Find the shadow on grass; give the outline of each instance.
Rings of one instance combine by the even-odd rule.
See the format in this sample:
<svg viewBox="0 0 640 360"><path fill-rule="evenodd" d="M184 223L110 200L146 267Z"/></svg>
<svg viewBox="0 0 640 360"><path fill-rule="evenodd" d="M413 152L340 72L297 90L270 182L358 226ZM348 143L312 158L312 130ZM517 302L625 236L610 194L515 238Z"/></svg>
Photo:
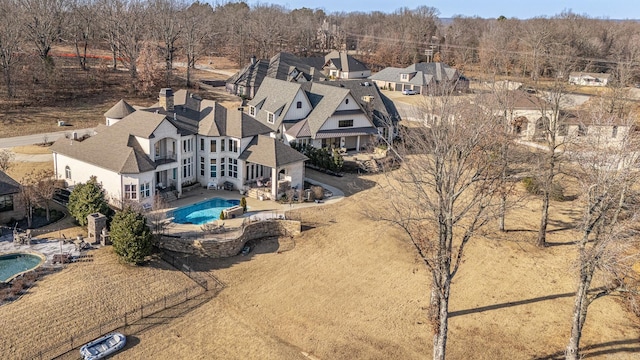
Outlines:
<svg viewBox="0 0 640 360"><path fill-rule="evenodd" d="M550 295L529 299L510 302L499 304L491 305L469 309L450 312L449 316L452 317L484 312L487 311L495 310L534 303L543 301L552 300L560 298L571 297L575 296L575 293L567 293Z"/></svg>
<svg viewBox="0 0 640 360"><path fill-rule="evenodd" d="M604 355L610 355L622 353L640 353L640 339L627 339L623 340L619 340L596 344L582 346L580 350L581 356L588 358ZM565 351L561 350L552 354L535 357L534 360L559 360L565 358ZM634 346L624 346L626 345L636 345Z"/></svg>

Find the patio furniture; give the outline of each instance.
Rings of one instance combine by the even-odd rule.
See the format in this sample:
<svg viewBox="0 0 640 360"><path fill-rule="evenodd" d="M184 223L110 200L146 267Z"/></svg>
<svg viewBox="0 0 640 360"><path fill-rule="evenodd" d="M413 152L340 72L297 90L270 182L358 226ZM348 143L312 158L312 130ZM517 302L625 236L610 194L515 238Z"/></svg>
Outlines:
<svg viewBox="0 0 640 360"><path fill-rule="evenodd" d="M234 187L233 183L226 181L225 181L223 185L224 189L224 190L231 191L232 191Z"/></svg>
<svg viewBox="0 0 640 360"><path fill-rule="evenodd" d="M218 185L217 182L213 181L209 182L208 182L207 186L207 190L212 189L216 190L218 189Z"/></svg>

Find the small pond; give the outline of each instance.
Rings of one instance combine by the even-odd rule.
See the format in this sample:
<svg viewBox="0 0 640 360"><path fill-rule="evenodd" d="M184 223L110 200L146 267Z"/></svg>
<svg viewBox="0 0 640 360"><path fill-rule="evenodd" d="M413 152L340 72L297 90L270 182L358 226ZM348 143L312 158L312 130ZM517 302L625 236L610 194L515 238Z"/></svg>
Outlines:
<svg viewBox="0 0 640 360"><path fill-rule="evenodd" d="M45 260L44 256L38 254L19 252L0 255L0 282L6 282L10 280L14 277L22 273L36 268L46 261Z"/></svg>

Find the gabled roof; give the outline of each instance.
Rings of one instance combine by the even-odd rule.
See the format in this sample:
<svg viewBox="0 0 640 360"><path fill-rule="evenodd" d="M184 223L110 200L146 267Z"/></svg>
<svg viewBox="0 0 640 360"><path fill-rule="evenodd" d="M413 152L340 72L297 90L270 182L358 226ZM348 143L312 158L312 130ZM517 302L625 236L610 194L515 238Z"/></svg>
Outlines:
<svg viewBox="0 0 640 360"><path fill-rule="evenodd" d="M343 87L349 89L351 94L364 110L369 113L376 127L382 127L394 124L401 118L394 103L387 97L379 91L379 89L375 83L369 83L368 86L360 80L342 80L336 81L323 82L324 85ZM368 96L369 102L363 99Z"/></svg>
<svg viewBox="0 0 640 360"><path fill-rule="evenodd" d="M246 87L259 87L263 80L266 76L269 65L269 60L258 60L254 62L251 62L238 72L228 79L227 78L226 83L230 83Z"/></svg>
<svg viewBox="0 0 640 360"><path fill-rule="evenodd" d="M421 63L413 64L405 68L388 67L377 73L369 77L369 79L374 80L394 82L404 83L422 86L426 86L434 82L452 82L456 81L461 77L457 70L443 63L438 62L427 63L423 62ZM410 74L413 76L407 81L402 81L400 74Z"/></svg>
<svg viewBox="0 0 640 360"><path fill-rule="evenodd" d="M349 55L344 51L332 51L324 57L325 62L324 66L327 66L329 62L333 63L336 68L342 71L347 72L365 71L369 70L366 65Z"/></svg>
<svg viewBox="0 0 640 360"><path fill-rule="evenodd" d="M202 119L199 124L198 134L208 136L229 136L241 139L271 132L273 130L242 111L242 108L234 109L228 109L214 101L210 100L203 100L203 106Z"/></svg>
<svg viewBox="0 0 640 360"><path fill-rule="evenodd" d="M546 100L535 95L521 90L505 90L500 92L498 96L490 93L482 94L477 97L477 104L484 106L489 106L499 108L505 108L502 110L535 110L539 111L548 110L550 107Z"/></svg>
<svg viewBox="0 0 640 360"><path fill-rule="evenodd" d="M128 104L125 100L122 99L106 112L104 114L105 118L117 119L121 119L132 113L136 111L132 106Z"/></svg>
<svg viewBox="0 0 640 360"><path fill-rule="evenodd" d="M292 54L284 52L280 52L270 59L266 77L271 78L288 81L295 81L302 80L298 73L295 78L291 78L290 76L292 68L294 68L299 72L304 73L304 81L317 81L326 77L321 73L320 69L322 66L323 58L300 58Z"/></svg>
<svg viewBox="0 0 640 360"><path fill-rule="evenodd" d="M148 139L163 121L168 121L164 115L143 111L136 111L113 125L102 129L99 133L81 142L62 138L55 142L51 147L52 152L59 153L81 161L123 174L133 174L146 172L155 169L156 165L148 156L141 147L135 137Z"/></svg>
<svg viewBox="0 0 640 360"><path fill-rule="evenodd" d="M270 167L275 168L290 164L307 160L308 158L296 150L271 137L263 135L258 135L252 139L252 140L239 157L239 159L258 164Z"/></svg>
<svg viewBox="0 0 640 360"><path fill-rule="evenodd" d="M311 134L315 135L329 117L331 117L342 102L349 94L349 90L345 88L332 86L316 83L311 83L306 86L308 93L309 100L311 101L313 109L307 117L308 124Z"/></svg>
<svg viewBox="0 0 640 360"><path fill-rule="evenodd" d="M4 172L0 171L0 195L4 195L15 194L20 192L20 184Z"/></svg>
<svg viewBox="0 0 640 360"><path fill-rule="evenodd" d="M301 89L301 84L288 82L270 78L265 78L262 84L252 100L248 102L248 105L253 106L257 108L256 119L273 130L277 129L281 123L284 116L293 102L296 96ZM266 111L275 114L279 113L273 124L267 123L267 116Z"/></svg>

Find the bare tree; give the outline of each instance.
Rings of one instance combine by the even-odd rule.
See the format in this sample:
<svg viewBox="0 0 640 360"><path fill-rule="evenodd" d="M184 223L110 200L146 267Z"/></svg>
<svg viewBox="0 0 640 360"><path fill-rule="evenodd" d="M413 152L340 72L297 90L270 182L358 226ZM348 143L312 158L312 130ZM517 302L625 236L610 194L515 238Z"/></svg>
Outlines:
<svg viewBox="0 0 640 360"><path fill-rule="evenodd" d="M67 6L67 0L19 0L22 7L25 18L24 28L26 36L31 40L37 51L40 58L45 66L45 69L48 73L53 67L53 61L50 55L52 46L60 37L64 19L65 10Z"/></svg>
<svg viewBox="0 0 640 360"><path fill-rule="evenodd" d="M33 199L36 204L45 208L47 221L50 221L50 205L55 193L56 187L56 181L52 170L39 170L31 174L29 179L33 184L32 193L33 191Z"/></svg>
<svg viewBox="0 0 640 360"><path fill-rule="evenodd" d="M182 47L186 60L186 86L191 87L191 70L195 68L196 62L199 57L203 55L206 46L205 39L209 38L213 38L211 31L212 27L208 26L213 16L213 8L208 4L196 2L192 4L185 10L181 12L180 16L181 26L183 30L182 42Z"/></svg>
<svg viewBox="0 0 640 360"><path fill-rule="evenodd" d="M545 247L549 215L549 209L552 192L561 165L564 160L564 149L574 136L579 136L580 132L573 134L568 134L567 121L568 113L564 110L572 105L572 101L567 95L567 79L571 66L571 58L563 54L562 49L558 49L554 56L549 60L555 62L554 68L557 73L551 85L544 90L540 89L541 101L537 102L541 117L533 124L535 133L534 138L543 144L542 156L538 157L542 196L541 217L536 245L540 247Z"/></svg>
<svg viewBox="0 0 640 360"><path fill-rule="evenodd" d="M96 23L97 19L96 12L96 7L93 2L93 0L71 0L71 12L69 18L69 31L73 41L76 54L81 69L86 71L88 69L87 64L87 53L89 42L92 38L96 30Z"/></svg>
<svg viewBox="0 0 640 360"><path fill-rule="evenodd" d="M15 95L13 80L13 74L15 66L18 62L19 58L17 54L23 40L21 29L20 19L18 5L15 0L7 0L0 3L0 66L2 69L4 82L6 88L7 96L11 98Z"/></svg>
<svg viewBox="0 0 640 360"><path fill-rule="evenodd" d="M183 28L183 23L179 18L182 11L186 8L186 4L180 0L153 0L151 7L154 15L154 19L152 27L153 37L159 40L163 45L162 50L165 60L166 67L165 78L166 86L170 86L171 79L173 71L173 63L175 55L178 49L177 44L179 37L182 36Z"/></svg>
<svg viewBox="0 0 640 360"><path fill-rule="evenodd" d="M500 186L499 156L500 144L494 140L501 130L500 123L489 108L451 96L427 98L421 109L421 116L428 120L421 125L401 130L403 141L398 150L403 160L402 166L399 170L387 172L387 181L380 184L382 192L387 197L381 208L370 210L374 217L392 222L404 230L431 274L430 315L434 332L433 345L433 359L445 359L449 312L448 308L452 281L463 262L465 247L479 229L490 221L492 201Z"/></svg>
<svg viewBox="0 0 640 360"><path fill-rule="evenodd" d="M11 168L15 155L11 150L7 149L0 149L0 171L5 172L9 169Z"/></svg>
<svg viewBox="0 0 640 360"><path fill-rule="evenodd" d="M583 217L579 228L582 234L581 238L577 240L578 255L576 271L577 275L577 287L572 317L571 335L566 350L566 360L576 360L580 358L579 345L589 306L594 300L620 290L625 290L629 282L638 275L631 268L638 258L637 247L637 194L633 185L638 181L638 174L635 168L638 158L639 150L636 136L632 130L634 122L631 118L619 118L609 112L604 105L591 110L583 121L590 125L590 130L573 154L576 166L576 178L580 186Z"/></svg>

